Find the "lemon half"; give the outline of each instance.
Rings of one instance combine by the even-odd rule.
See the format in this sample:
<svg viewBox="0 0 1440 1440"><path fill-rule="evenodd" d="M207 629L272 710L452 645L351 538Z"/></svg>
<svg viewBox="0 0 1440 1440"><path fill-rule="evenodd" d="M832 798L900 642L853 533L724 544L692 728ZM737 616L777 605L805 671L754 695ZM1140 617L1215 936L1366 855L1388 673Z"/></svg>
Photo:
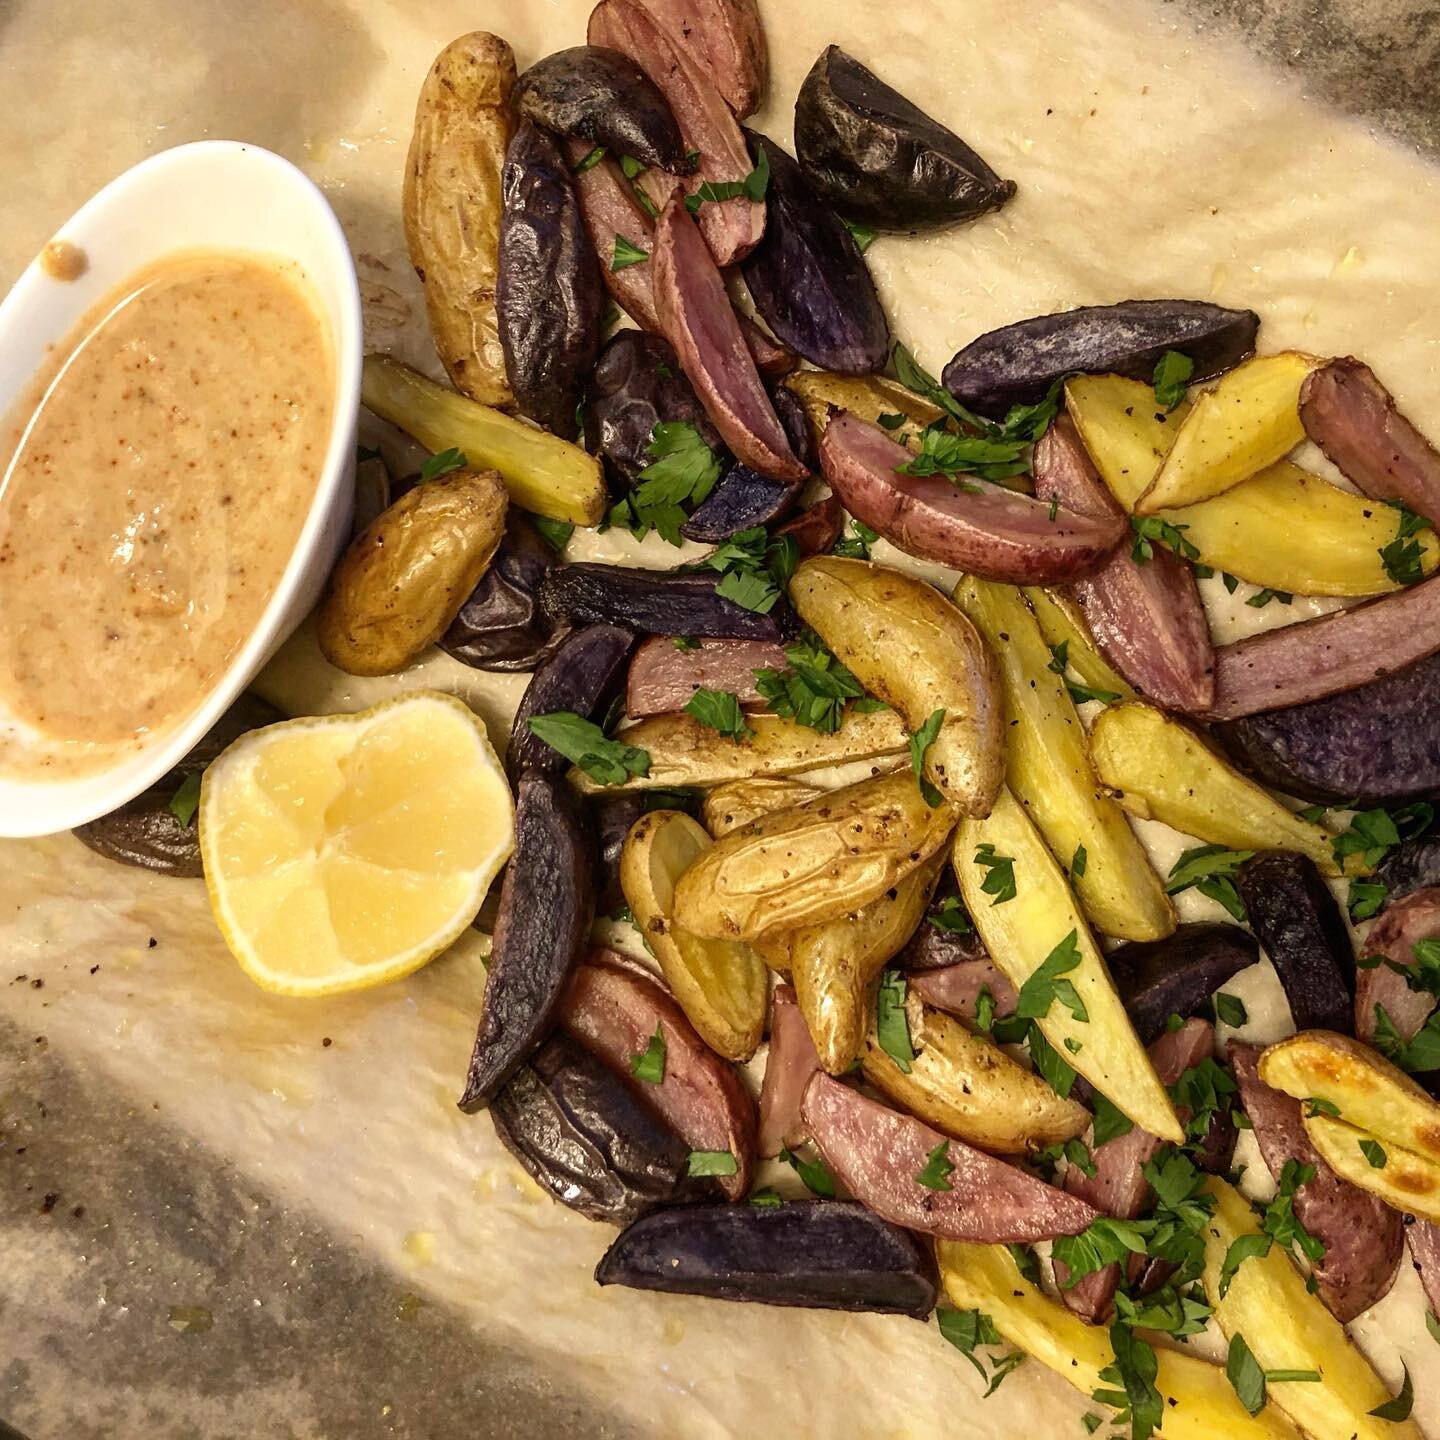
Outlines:
<svg viewBox="0 0 1440 1440"><path fill-rule="evenodd" d="M411 973L450 945L475 917L491 883L514 847L514 806L502 768L479 719L460 701L439 693L420 692L392 699L360 714L297 719L248 733L229 747L204 774L199 809L200 848L212 910L225 941L247 974L267 991L296 996L326 995L373 986Z"/></svg>

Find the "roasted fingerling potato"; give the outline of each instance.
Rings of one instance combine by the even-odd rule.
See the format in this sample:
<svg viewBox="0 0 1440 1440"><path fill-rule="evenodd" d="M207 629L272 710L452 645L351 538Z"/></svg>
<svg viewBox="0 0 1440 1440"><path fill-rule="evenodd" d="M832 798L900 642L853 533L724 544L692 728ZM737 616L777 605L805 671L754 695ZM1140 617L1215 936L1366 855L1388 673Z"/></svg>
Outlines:
<svg viewBox="0 0 1440 1440"><path fill-rule="evenodd" d="M516 124L513 97L517 76L514 55L506 41L482 31L460 36L440 52L421 86L405 173L401 212L409 258L423 284L430 330L445 370L458 390L479 403L505 408L513 403L502 352L496 313L502 166Z"/></svg>
<svg viewBox="0 0 1440 1440"><path fill-rule="evenodd" d="M401 669L444 633L483 576L504 535L507 501L505 486L496 472L464 470L415 487L379 516L351 545L331 576L329 589L317 615L317 635L322 652L331 663L353 675L383 675Z"/></svg>
<svg viewBox="0 0 1440 1440"><path fill-rule="evenodd" d="M987 814L1002 782L1004 771L1003 709L994 658L970 621L932 587L917 578L868 562L825 556L802 561L790 582L790 596L800 617L815 630L866 689L898 710L908 730L918 731L937 709L946 713L938 735L925 754L924 777L964 814Z"/></svg>

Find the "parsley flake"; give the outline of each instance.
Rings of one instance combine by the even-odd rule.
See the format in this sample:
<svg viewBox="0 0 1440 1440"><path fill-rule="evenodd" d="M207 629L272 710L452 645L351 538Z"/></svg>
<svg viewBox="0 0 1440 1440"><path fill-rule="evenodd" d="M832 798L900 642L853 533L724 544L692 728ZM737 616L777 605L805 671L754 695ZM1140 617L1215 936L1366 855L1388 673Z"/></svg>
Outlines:
<svg viewBox="0 0 1440 1440"><path fill-rule="evenodd" d="M974 863L988 871L981 887L982 892L993 896L991 903L992 907L1014 899L1017 893L1013 857L998 854L993 844L988 842L977 846L974 856Z"/></svg>
<svg viewBox="0 0 1440 1440"><path fill-rule="evenodd" d="M453 472L465 468L468 463L466 455L458 448L452 447L429 456L419 469L419 483L427 483Z"/></svg>
<svg viewBox="0 0 1440 1440"><path fill-rule="evenodd" d="M1370 1166L1375 1169L1384 1169L1388 1162L1388 1156L1383 1147L1375 1140L1367 1138L1358 1141L1358 1147Z"/></svg>
<svg viewBox="0 0 1440 1440"><path fill-rule="evenodd" d="M1194 362L1181 352L1166 350L1156 364L1153 376L1153 385L1156 402L1168 412L1174 410L1185 397L1187 386L1194 369Z"/></svg>
<svg viewBox="0 0 1440 1440"><path fill-rule="evenodd" d="M700 687L693 694L684 707L684 712L738 745L749 739L755 734L747 725L738 697L732 692Z"/></svg>
<svg viewBox="0 0 1440 1440"><path fill-rule="evenodd" d="M613 274L636 264L643 263L650 258L649 252L635 245L619 232L615 234L610 270Z"/></svg>
<svg viewBox="0 0 1440 1440"><path fill-rule="evenodd" d="M876 1035L879 1045L891 1058L902 1073L909 1074L916 1056L911 1039L906 1009L907 983L905 975L897 970L889 969L883 972L877 994Z"/></svg>
<svg viewBox="0 0 1440 1440"><path fill-rule="evenodd" d="M1087 1022L1089 1018L1087 1008L1070 980L1062 977L1080 966L1082 958L1078 945L1078 932L1073 928L1049 953L1046 958L1025 980L1019 991L1015 1014L1022 1019L1042 1019L1048 1014L1054 1002L1059 1001L1077 1021Z"/></svg>
<svg viewBox="0 0 1440 1440"><path fill-rule="evenodd" d="M1130 516L1130 524L1135 536L1131 554L1134 561L1141 564L1149 562L1153 557L1153 547L1157 542L1185 559L1194 560L1199 558L1199 549L1186 539L1183 532L1188 529L1188 525L1177 525L1158 516Z"/></svg>
<svg viewBox="0 0 1440 1440"><path fill-rule="evenodd" d="M168 803L167 809L183 827L188 828L192 825L200 800L202 777L202 770L192 770L187 772Z"/></svg>
<svg viewBox="0 0 1440 1440"><path fill-rule="evenodd" d="M573 712L562 711L531 717L528 721L529 730L541 740L564 756L602 785L620 785L631 776L647 776L651 759L648 752L607 737L601 727Z"/></svg>
<svg viewBox="0 0 1440 1440"><path fill-rule="evenodd" d="M946 715L945 709L941 707L933 711L925 721L909 738L910 757L913 771L917 778L922 795L931 809L938 808L943 802L944 798L940 791L926 779L923 772L926 753L938 737Z"/></svg>
<svg viewBox="0 0 1440 1440"><path fill-rule="evenodd" d="M692 215L697 214L704 204L743 198L757 204L764 201L770 180L770 164L767 151L762 146L754 169L741 181L703 182L696 191L686 197L685 206Z"/></svg>
<svg viewBox="0 0 1440 1440"><path fill-rule="evenodd" d="M1192 887L1203 895L1219 903L1238 921L1246 920L1246 911L1235 884L1235 877L1241 865L1256 852L1244 850L1232 850L1220 845L1205 845L1184 851L1170 870L1166 890L1172 896Z"/></svg>
<svg viewBox="0 0 1440 1440"><path fill-rule="evenodd" d="M953 1173L955 1166L948 1158L949 1140L942 1140L928 1155L926 1165L915 1176L916 1182L922 1186L935 1191L947 1192L953 1189L948 1177Z"/></svg>
<svg viewBox="0 0 1440 1440"><path fill-rule="evenodd" d="M688 1156L687 1173L693 1177L720 1176L729 1176L737 1174L738 1166L735 1155L727 1149L718 1151L691 1151Z"/></svg>
<svg viewBox="0 0 1440 1440"><path fill-rule="evenodd" d="M862 256L877 237L878 232L874 229L842 217L842 222Z"/></svg>
<svg viewBox="0 0 1440 1440"><path fill-rule="evenodd" d="M821 1198L835 1198L836 1193L835 1184L823 1160L808 1161L797 1155L786 1147L782 1147L778 1158L792 1168L810 1191Z"/></svg>
<svg viewBox="0 0 1440 1440"><path fill-rule="evenodd" d="M661 1024L657 1022L656 1029L643 1052L632 1055L630 1063L632 1074L643 1083L657 1085L664 1082L666 1061L666 1044Z"/></svg>

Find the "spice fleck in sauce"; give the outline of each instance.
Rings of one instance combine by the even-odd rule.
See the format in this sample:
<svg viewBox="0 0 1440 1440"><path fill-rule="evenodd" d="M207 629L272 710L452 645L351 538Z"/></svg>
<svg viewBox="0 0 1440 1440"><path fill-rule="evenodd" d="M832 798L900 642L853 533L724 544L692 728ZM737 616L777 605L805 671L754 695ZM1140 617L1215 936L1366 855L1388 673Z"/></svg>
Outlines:
<svg viewBox="0 0 1440 1440"><path fill-rule="evenodd" d="M0 770L74 773L99 767L193 712L254 629L287 564L313 499L328 443L333 402L333 360L326 324L298 267L229 252L185 251L143 269L94 309L52 354L0 429Z"/></svg>

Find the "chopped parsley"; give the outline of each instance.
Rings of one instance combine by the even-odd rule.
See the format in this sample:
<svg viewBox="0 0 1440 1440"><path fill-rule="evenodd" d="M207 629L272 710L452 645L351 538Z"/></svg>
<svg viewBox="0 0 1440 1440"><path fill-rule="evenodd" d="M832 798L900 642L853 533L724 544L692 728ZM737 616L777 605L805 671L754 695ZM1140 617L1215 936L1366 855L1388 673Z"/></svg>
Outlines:
<svg viewBox="0 0 1440 1440"><path fill-rule="evenodd" d="M772 540L764 526L756 526L737 532L704 559L703 566L723 573L716 590L717 594L755 613L768 614L780 599L794 571L798 558L798 547L791 536Z"/></svg>
<svg viewBox="0 0 1440 1440"><path fill-rule="evenodd" d="M1243 1001L1237 997L1222 991L1213 996L1215 1013L1218 1020L1233 1028L1243 1027L1248 1021L1248 1013Z"/></svg>
<svg viewBox="0 0 1440 1440"><path fill-rule="evenodd" d="M684 712L738 745L752 737L754 733L747 725L738 697L732 692L699 687L684 706Z"/></svg>
<svg viewBox="0 0 1440 1440"><path fill-rule="evenodd" d="M185 773L179 786L171 797L166 807L182 827L189 828L193 823L200 799L203 772L199 770L190 770Z"/></svg>
<svg viewBox="0 0 1440 1440"><path fill-rule="evenodd" d="M749 1203L757 1208L778 1208L784 1203L783 1198L775 1188L767 1186L752 1192L748 1198Z"/></svg>
<svg viewBox="0 0 1440 1440"><path fill-rule="evenodd" d="M1078 932L1073 928L1049 953L1044 961L1026 979L1019 991L1015 1014L1021 1019L1040 1019L1046 1017L1055 1001L1063 1005L1077 1021L1087 1022L1089 1018L1087 1009L1072 981L1063 977L1080 966L1082 958L1078 945Z"/></svg>
<svg viewBox="0 0 1440 1440"><path fill-rule="evenodd" d="M1254 856L1254 851L1230 849L1220 845L1205 845L1184 851L1170 870L1166 889L1168 894L1174 895L1193 887L1201 894L1219 903L1238 921L1245 922L1246 911L1235 884L1235 878L1241 865Z"/></svg>
<svg viewBox="0 0 1440 1440"><path fill-rule="evenodd" d="M573 173L577 175L584 174L599 164L606 154L605 146L596 146L586 154L574 168Z"/></svg>
<svg viewBox="0 0 1440 1440"><path fill-rule="evenodd" d="M835 1183L822 1159L810 1161L798 1156L787 1147L782 1147L778 1159L791 1166L810 1192L822 1198L836 1198Z"/></svg>
<svg viewBox="0 0 1440 1440"><path fill-rule="evenodd" d="M717 203L739 198L743 198L758 204L764 201L770 180L770 164L767 151L762 146L754 169L741 181L703 182L695 192L686 197L685 206L693 216L707 203Z"/></svg>
<svg viewBox="0 0 1440 1440"><path fill-rule="evenodd" d="M609 510L608 524L625 527L639 539L653 529L675 546L681 543L680 529L689 510L707 498L722 474L722 462L691 421L659 422L655 425L645 451L653 461L641 473L636 487Z"/></svg>
<svg viewBox="0 0 1440 1440"><path fill-rule="evenodd" d="M961 899L955 895L948 895L939 901L926 915L927 922L942 933L961 935L973 933L973 926Z"/></svg>
<svg viewBox="0 0 1440 1440"><path fill-rule="evenodd" d="M1130 524L1135 536L1131 554L1134 561L1143 564L1152 560L1154 552L1153 547L1157 542L1185 559L1194 560L1199 558L1199 549L1186 539L1183 532L1188 529L1188 525L1177 525L1158 516L1135 516L1131 515Z"/></svg>
<svg viewBox="0 0 1440 1440"><path fill-rule="evenodd" d="M907 982L904 973L888 968L882 975L877 993L876 1034L879 1045L890 1057L902 1073L909 1074L916 1056L911 1039L906 1011Z"/></svg>
<svg viewBox="0 0 1440 1440"><path fill-rule="evenodd" d="M987 870L987 875L981 886L982 892L994 897L991 902L992 907L1014 899L1017 893L1013 857L998 854L993 844L987 842L976 847L973 863Z"/></svg>
<svg viewBox="0 0 1440 1440"><path fill-rule="evenodd" d="M897 340L892 350L892 366L896 379L903 387L924 398L975 434L1004 442L1035 442L1044 434L1058 411L1063 387L1063 377L1056 379L1042 399L1032 404L1011 406L1003 422L997 424L977 415L962 404L932 375L921 366L909 350Z"/></svg>
<svg viewBox="0 0 1440 1440"><path fill-rule="evenodd" d="M1386 501L1398 514L1398 530L1396 538L1377 551L1387 575L1394 582L1403 586L1413 585L1423 578L1423 560L1427 549L1415 536L1430 527L1430 522L1398 501Z"/></svg>
<svg viewBox="0 0 1440 1440"><path fill-rule="evenodd" d="M878 232L873 228L842 218L842 222L861 254L865 253L877 237Z"/></svg>
<svg viewBox="0 0 1440 1440"><path fill-rule="evenodd" d="M1309 1164L1303 1165L1294 1159L1285 1161L1278 1184L1276 1196L1261 1212L1261 1232L1284 1249L1296 1251L1314 1265L1325 1256L1325 1243L1306 1230L1294 1213L1294 1198L1297 1190L1314 1180L1317 1167Z"/></svg>
<svg viewBox="0 0 1440 1440"><path fill-rule="evenodd" d="M1388 1162L1388 1156L1383 1147L1376 1141L1367 1137L1358 1142L1358 1147L1372 1169L1384 1169Z"/></svg>
<svg viewBox="0 0 1440 1440"><path fill-rule="evenodd" d="M851 534L838 540L832 549L832 553L838 556L868 561L870 557L870 548L879 538L878 533L860 521L851 517L850 522Z"/></svg>
<svg viewBox="0 0 1440 1440"><path fill-rule="evenodd" d="M1085 876L1088 863L1088 856L1084 844L1078 844L1072 857L1069 872L1072 880Z"/></svg>
<svg viewBox="0 0 1440 1440"><path fill-rule="evenodd" d="M1351 919L1357 922L1371 918L1378 913L1389 890L1384 881L1352 879L1349 883L1347 895L1347 906Z"/></svg>
<svg viewBox="0 0 1440 1440"><path fill-rule="evenodd" d="M1271 1236L1253 1232L1238 1236L1228 1248L1222 1262L1218 1283L1218 1296L1222 1299L1226 1296L1233 1281L1240 1268L1247 1260L1261 1258L1269 1254L1273 1241Z"/></svg>
<svg viewBox="0 0 1440 1440"><path fill-rule="evenodd" d="M1313 1118L1319 1116L1338 1118L1341 1112L1339 1106L1328 1100L1318 1097L1308 1097L1304 1102L1305 1107L1304 1118Z"/></svg>
<svg viewBox="0 0 1440 1440"><path fill-rule="evenodd" d="M1121 694L1070 680L1068 673L1068 654L1069 640L1065 639L1050 647L1052 658L1046 669L1062 677L1072 701L1077 704L1093 701L1108 704L1121 699Z"/></svg>
<svg viewBox="0 0 1440 1440"><path fill-rule="evenodd" d="M1403 1422L1409 1419L1413 1408L1413 1384L1407 1365L1402 1361L1403 1378L1402 1387L1397 1396L1368 1412L1371 1416L1395 1423Z"/></svg>
<svg viewBox="0 0 1440 1440"><path fill-rule="evenodd" d="M632 156L625 155L620 157L620 167L625 178L634 181L649 168Z"/></svg>
<svg viewBox="0 0 1440 1440"><path fill-rule="evenodd" d="M1120 1219L1104 1215L1096 1217L1079 1235L1057 1237L1052 1244L1052 1254L1055 1262L1064 1264L1068 1272L1063 1288L1072 1288L1081 1279L1114 1263L1127 1260L1131 1254L1143 1255L1147 1253L1149 1227L1146 1221Z"/></svg>
<svg viewBox="0 0 1440 1440"><path fill-rule="evenodd" d="M563 553L572 537L575 527L573 522L563 521L540 515L532 515L530 519L535 528L546 542L556 551Z"/></svg>
<svg viewBox="0 0 1440 1440"><path fill-rule="evenodd" d="M1226 1365L1226 1375L1241 1403L1250 1415L1254 1416L1264 1407L1266 1399L1266 1377L1241 1333L1237 1331L1230 1340Z"/></svg>
<svg viewBox="0 0 1440 1440"><path fill-rule="evenodd" d="M1176 1105L1186 1107L1192 1114L1186 1128L1187 1137L1193 1141L1203 1140L1215 1113L1228 1111L1231 1098L1237 1093L1238 1087L1228 1072L1211 1057L1207 1056L1193 1066L1186 1069L1167 1091Z"/></svg>
<svg viewBox="0 0 1440 1440"><path fill-rule="evenodd" d="M719 1151L691 1151L688 1158L687 1173L693 1177L720 1176L729 1176L737 1174L738 1166L735 1155L727 1149Z"/></svg>
<svg viewBox="0 0 1440 1440"><path fill-rule="evenodd" d="M1133 1122L1106 1097L1097 1092L1094 1097L1094 1121L1092 1135L1092 1145L1097 1148L1111 1140L1129 1133L1134 1127Z"/></svg>
<svg viewBox="0 0 1440 1440"><path fill-rule="evenodd" d="M649 252L635 245L617 231L615 235L610 269L613 274L650 259Z"/></svg>
<svg viewBox="0 0 1440 1440"><path fill-rule="evenodd" d="M926 803L933 809L939 807L943 802L944 798L940 791L926 779L923 772L926 753L938 737L947 713L943 706L933 711L920 727L909 736L911 765Z"/></svg>
<svg viewBox="0 0 1440 1440"><path fill-rule="evenodd" d="M942 1304L935 1311L938 1328L943 1338L964 1355L988 1383L983 1398L988 1398L999 1386L1025 1359L1024 1351L1010 1351L997 1358L991 1356L991 1369L988 1375L982 1358L975 1353L978 1348L1004 1345L1003 1340L989 1315L977 1309L962 1311Z"/></svg>
<svg viewBox="0 0 1440 1440"><path fill-rule="evenodd" d="M1029 464L1022 458L1028 442L1021 440L999 439L984 435L962 435L951 432L941 422L926 427L921 433L921 452L898 468L898 473L919 477L942 475L952 479L959 475L972 474L991 481L998 481L1029 472Z"/></svg>
<svg viewBox="0 0 1440 1440"><path fill-rule="evenodd" d="M632 1055L630 1063L632 1074L643 1083L659 1085L664 1082L666 1061L666 1044L661 1024L657 1022L656 1029L643 1052Z"/></svg>
<svg viewBox="0 0 1440 1440"><path fill-rule="evenodd" d="M917 1183L931 1190L947 1192L953 1189L949 1179L955 1168L948 1158L949 1140L943 1140L928 1154L926 1165L914 1176Z"/></svg>
<svg viewBox="0 0 1440 1440"><path fill-rule="evenodd" d="M771 712L822 733L833 733L840 728L848 702L864 700L864 690L854 675L830 652L813 632L807 630L792 644L786 647L785 654L791 668L784 672L761 667L754 672L756 688Z"/></svg>
<svg viewBox="0 0 1440 1440"><path fill-rule="evenodd" d="M700 642L693 638L675 635L672 639L672 644L676 650L685 654L700 649Z"/></svg>
<svg viewBox="0 0 1440 1440"><path fill-rule="evenodd" d="M606 785L621 785L631 776L647 776L651 759L648 752L607 737L601 727L573 712L562 711L533 717L527 721L530 731L600 783Z"/></svg>
<svg viewBox="0 0 1440 1440"><path fill-rule="evenodd" d="M1135 1335L1122 1319L1111 1324L1109 1335L1114 1354L1114 1363L1100 1372L1101 1387L1092 1392L1091 1398L1118 1411L1120 1423L1128 1424L1130 1440L1146 1440L1160 1427L1164 1411L1164 1402L1154 1383L1158 1372L1158 1361L1153 1347L1146 1341Z"/></svg>
<svg viewBox="0 0 1440 1440"><path fill-rule="evenodd" d="M1262 588L1246 599L1246 605L1253 608L1263 608L1273 600L1288 605L1293 602L1293 593L1267 588Z"/></svg>
<svg viewBox="0 0 1440 1440"><path fill-rule="evenodd" d="M452 447L429 456L419 469L419 483L428 483L445 475L465 468L468 463L466 455L458 448Z"/></svg>
<svg viewBox="0 0 1440 1440"><path fill-rule="evenodd" d="M1187 387L1194 370L1194 362L1181 352L1167 350L1161 356L1154 369L1153 384L1156 402L1168 412L1173 410L1184 400Z"/></svg>
<svg viewBox="0 0 1440 1440"><path fill-rule="evenodd" d="M1033 1021L1028 1023L1025 1040L1030 1058L1037 1071L1050 1087L1063 1098L1069 1096L1078 1077L1076 1072L1046 1040L1038 1025Z"/></svg>

